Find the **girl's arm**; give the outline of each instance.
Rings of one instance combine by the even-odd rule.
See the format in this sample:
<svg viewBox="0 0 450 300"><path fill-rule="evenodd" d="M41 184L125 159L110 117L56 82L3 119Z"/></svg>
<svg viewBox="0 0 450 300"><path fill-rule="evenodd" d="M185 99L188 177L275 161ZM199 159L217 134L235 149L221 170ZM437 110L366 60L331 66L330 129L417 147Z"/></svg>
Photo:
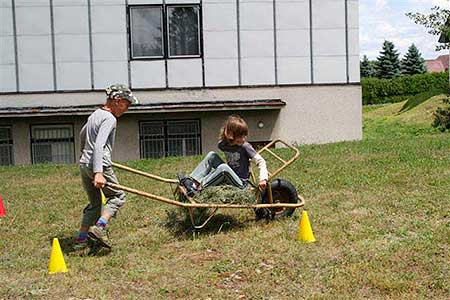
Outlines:
<svg viewBox="0 0 450 300"><path fill-rule="evenodd" d="M262 190L266 187L267 183L268 176L268 172L265 159L259 154L255 154L252 159L253 162L255 163L259 170L259 183L258 185L260 190Z"/></svg>

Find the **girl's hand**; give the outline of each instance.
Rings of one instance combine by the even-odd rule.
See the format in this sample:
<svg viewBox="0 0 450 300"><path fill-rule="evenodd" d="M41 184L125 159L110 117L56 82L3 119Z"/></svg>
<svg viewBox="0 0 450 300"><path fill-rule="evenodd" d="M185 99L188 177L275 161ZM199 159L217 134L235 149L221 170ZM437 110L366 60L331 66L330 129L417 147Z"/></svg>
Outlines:
<svg viewBox="0 0 450 300"><path fill-rule="evenodd" d="M266 188L267 184L267 180L263 180L259 181L258 187L260 191L264 190Z"/></svg>
<svg viewBox="0 0 450 300"><path fill-rule="evenodd" d="M94 182L93 182L95 187L98 188L103 188L105 186L106 182L105 177L104 179L103 173L95 173L94 178Z"/></svg>

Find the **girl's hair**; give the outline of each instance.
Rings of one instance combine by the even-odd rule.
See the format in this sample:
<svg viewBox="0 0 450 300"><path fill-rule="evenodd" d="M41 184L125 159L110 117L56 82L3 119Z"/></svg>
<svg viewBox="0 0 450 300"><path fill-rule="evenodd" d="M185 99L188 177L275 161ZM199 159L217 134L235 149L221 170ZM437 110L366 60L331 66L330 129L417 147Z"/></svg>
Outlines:
<svg viewBox="0 0 450 300"><path fill-rule="evenodd" d="M230 115L224 123L222 129L221 127L220 135L220 139L226 142L230 142L236 138L246 136L248 135L248 126L247 124L240 116L236 115Z"/></svg>

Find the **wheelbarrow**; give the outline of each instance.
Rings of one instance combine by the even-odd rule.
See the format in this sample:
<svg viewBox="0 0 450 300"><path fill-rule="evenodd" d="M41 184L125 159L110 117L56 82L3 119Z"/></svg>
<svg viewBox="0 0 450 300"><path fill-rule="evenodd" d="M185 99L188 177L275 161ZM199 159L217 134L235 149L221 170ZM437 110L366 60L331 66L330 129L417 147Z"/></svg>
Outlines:
<svg viewBox="0 0 450 300"><path fill-rule="evenodd" d="M171 179L162 177L113 162L113 167L120 169L165 183L170 184L173 192L173 199L139 190L113 183L107 182L106 185L141 196L187 209L189 214L192 225L195 229L201 229L209 222L219 209L234 209L245 208L254 209L257 218L265 218L272 219L291 216L294 212L296 208L303 207L305 203L304 198L298 194L294 186L285 179L274 178L299 158L299 150L291 145L281 140L277 139L269 143L258 151L263 157L269 155L283 165L271 172L268 167L269 174L267 187L262 192L258 190L255 176L253 170L251 171L250 188L255 192L256 204L218 203L199 203L195 201L195 197L189 197L185 188L175 179ZM196 225L193 209L211 209L213 210L205 221L201 225ZM280 144L289 149L289 159L284 159L272 151L270 148Z"/></svg>

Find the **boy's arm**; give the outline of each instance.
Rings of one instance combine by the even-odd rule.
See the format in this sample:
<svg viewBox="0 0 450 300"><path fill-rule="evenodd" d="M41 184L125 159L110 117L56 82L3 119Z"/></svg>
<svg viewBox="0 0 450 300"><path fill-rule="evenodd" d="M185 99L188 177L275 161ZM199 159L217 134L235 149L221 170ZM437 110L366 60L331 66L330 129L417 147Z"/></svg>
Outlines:
<svg viewBox="0 0 450 300"><path fill-rule="evenodd" d="M85 124L82 128L79 135L80 141L80 152L83 152L85 146L86 140L86 130L87 124Z"/></svg>
<svg viewBox="0 0 450 300"><path fill-rule="evenodd" d="M104 147L111 132L114 128L116 123L116 118L109 118L104 120L100 126L94 145L93 154L93 171L95 175L94 182L95 187L103 187L105 182L103 176L103 153Z"/></svg>

